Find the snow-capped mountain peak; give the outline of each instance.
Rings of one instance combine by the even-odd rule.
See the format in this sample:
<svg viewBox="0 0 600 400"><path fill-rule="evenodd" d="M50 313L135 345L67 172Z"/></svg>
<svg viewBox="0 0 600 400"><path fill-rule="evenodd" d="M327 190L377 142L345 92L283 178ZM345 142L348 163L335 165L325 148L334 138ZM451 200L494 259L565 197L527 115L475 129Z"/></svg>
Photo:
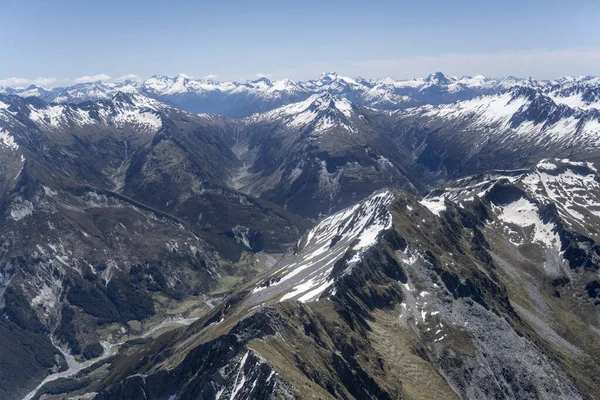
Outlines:
<svg viewBox="0 0 600 400"><path fill-rule="evenodd" d="M447 85L452 82L452 80L444 75L442 72L436 72L430 75L424 80L431 85Z"/></svg>
<svg viewBox="0 0 600 400"><path fill-rule="evenodd" d="M273 82L272 86L272 90L275 91L283 91L296 90L298 89L297 84L294 80L291 79L286 77L280 80Z"/></svg>
<svg viewBox="0 0 600 400"><path fill-rule="evenodd" d="M353 132L355 129L352 124L351 120L356 108L350 101L340 96L332 95L328 93L316 94L303 101L278 108L267 113L251 117L252 120L259 122L278 122L295 129L302 129L310 126L314 133L322 133L337 127L347 131Z"/></svg>
<svg viewBox="0 0 600 400"><path fill-rule="evenodd" d="M340 112L348 118L350 118L353 107L352 103L348 100L340 96L333 95L326 93L324 94L311 96L306 102L302 102L303 106L308 104L308 108L315 111L335 110Z"/></svg>
<svg viewBox="0 0 600 400"><path fill-rule="evenodd" d="M166 90L174 83L174 79L166 76L158 75L154 75L144 81L142 85L142 89L149 92L160 93Z"/></svg>
<svg viewBox="0 0 600 400"><path fill-rule="evenodd" d="M91 100L108 99L117 91L135 92L179 108L196 113L215 113L235 117L246 117L254 113L273 110L281 106L305 100L315 94L329 93L342 96L356 104L386 110L398 110L420 105L450 104L462 100L469 100L481 95L492 95L515 86L524 86L541 90L558 104L564 104L572 108L587 110L600 108L600 78L587 76L575 77L565 77L552 81L544 81L511 77L496 79L480 75L457 78L444 75L441 71L431 74L425 78L398 80L390 77L372 80L343 76L335 72L325 72L315 79L306 81L296 81L290 78L271 81L265 77L242 82L199 79L183 74L172 77L155 75L143 81L133 79L107 82L89 82L68 87L48 89L38 86L23 88L0 88L0 94L15 94L25 97L38 97L48 102L75 103Z"/></svg>
<svg viewBox="0 0 600 400"><path fill-rule="evenodd" d="M330 83L330 82L335 80L338 78L338 74L335 72L323 72L319 77L317 81L323 83Z"/></svg>
<svg viewBox="0 0 600 400"><path fill-rule="evenodd" d="M473 77L467 76L465 76L461 78L457 81L458 83L463 84L470 87L475 87L484 85L489 79L483 75L480 74Z"/></svg>
<svg viewBox="0 0 600 400"><path fill-rule="evenodd" d="M374 194L355 205L330 216L324 219L312 229L300 240L299 249L294 258L274 272L271 279L274 283L266 285L260 285L253 290L253 297L250 301L258 304L266 298L282 295L279 300L296 299L302 302L316 301L335 281L332 272L337 262L346 255L345 272L349 272L369 248L374 245L382 232L392 227L392 216L388 208L395 196L391 191L384 190Z"/></svg>
<svg viewBox="0 0 600 400"><path fill-rule="evenodd" d="M257 79L250 82L249 83L251 87L264 90L271 88L273 84L269 79L265 77L262 77Z"/></svg>
<svg viewBox="0 0 600 400"><path fill-rule="evenodd" d="M359 86L360 84L354 79L346 76L342 76L335 72L323 72L320 76L315 82L316 86L322 87L334 84L337 85L352 85Z"/></svg>

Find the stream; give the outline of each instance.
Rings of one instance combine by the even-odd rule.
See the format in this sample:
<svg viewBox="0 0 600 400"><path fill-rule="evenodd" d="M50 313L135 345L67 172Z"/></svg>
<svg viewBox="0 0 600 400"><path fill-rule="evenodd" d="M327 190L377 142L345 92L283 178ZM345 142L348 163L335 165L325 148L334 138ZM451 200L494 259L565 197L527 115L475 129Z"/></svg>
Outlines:
<svg viewBox="0 0 600 400"><path fill-rule="evenodd" d="M22 400L31 400L34 396L46 383L62 378L66 378L74 375L82 370L99 362L117 353L119 347L126 342L110 343L106 341L100 342L104 348L103 354L97 358L85 361L80 363L75 360L74 356L70 354L64 349L52 340L53 345L62 353L68 366L67 370L55 373L48 376L33 390L26 395ZM151 328L139 337L145 338L162 329L169 327L178 325L187 326L194 322L199 318L167 317L160 323Z"/></svg>

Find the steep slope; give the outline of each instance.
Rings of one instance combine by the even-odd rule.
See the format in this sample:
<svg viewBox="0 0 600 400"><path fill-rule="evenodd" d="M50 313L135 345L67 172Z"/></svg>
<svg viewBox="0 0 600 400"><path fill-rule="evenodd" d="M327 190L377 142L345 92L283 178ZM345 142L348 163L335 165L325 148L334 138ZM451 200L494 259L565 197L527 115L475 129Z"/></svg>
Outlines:
<svg viewBox="0 0 600 400"><path fill-rule="evenodd" d="M389 185L419 191L419 182L413 179L404 162L406 155L390 141L376 111L357 106L342 97L323 94L312 96L307 100L250 117L242 121L235 149L245 165L231 183L237 188L246 193L272 201L299 215L310 217L325 215L345 207L367 196L375 190Z"/></svg>
<svg viewBox="0 0 600 400"><path fill-rule="evenodd" d="M123 399L145 395L148 399L213 397L220 398L382 398L437 399L524 398L563 399L593 398L598 389L598 304L596 287L585 282L599 269L595 240L571 229L572 215L555 212L567 203L563 197L542 197L553 202L546 204L523 188L549 168L547 164L536 170L497 180L475 197L470 186L453 188L440 200L416 198L398 191L381 191L353 207L326 218L302 239L295 254L257 283L231 297L209 315L189 327L170 333L117 359L108 373L96 371L80 376L86 387L70 391L71 395L98 391L97 399ZM568 181L572 188L586 182L591 170L578 170L576 164L563 163L554 170L555 183ZM577 183L566 177L578 174Z"/></svg>
<svg viewBox="0 0 600 400"><path fill-rule="evenodd" d="M197 116L176 110L148 98L120 93L111 99L74 105L63 105L14 96L0 96L0 242L0 328L3 333L2 354L11 353L0 362L1 398L17 398L35 387L47 375L66 368L66 374L79 370L84 360L110 356L113 348L129 338L140 335L164 319L167 314L178 320L194 306L194 318L211 307L204 304L209 293L220 288L224 281L240 281L255 270L252 265L233 267L243 253L262 251L281 252L294 244L307 223L274 205L231 190L225 185L239 161L231 151L230 120L214 116Z"/></svg>
<svg viewBox="0 0 600 400"><path fill-rule="evenodd" d="M456 178L490 170L531 167L543 158L554 157L596 161L598 152L598 138L600 134L600 113L594 109L584 110L557 103L541 89L519 86L498 94L480 97L470 100L442 106L424 106L390 114L396 130L395 140L414 154L417 163L423 164L428 170L442 177Z"/></svg>
<svg viewBox="0 0 600 400"><path fill-rule="evenodd" d="M553 83L546 89L546 93L558 104L565 104L573 108L590 109L600 109L600 78L589 76L582 77L564 77Z"/></svg>
<svg viewBox="0 0 600 400"><path fill-rule="evenodd" d="M245 227L264 221L270 233L261 239L263 248L281 248L281 239L273 240L276 229L280 228L293 236L295 231L289 223L298 220L275 206L235 192L226 186L240 162L232 151L234 123L223 117L208 115L197 116L168 107L156 101L140 96L120 93L108 101L90 102L77 105L54 105L32 99L22 100L17 97L5 98L3 131L8 132L6 140L20 143L27 160L28 151L38 164L36 171L42 178L56 184L71 186L89 185L118 193L151 207L182 219L193 225L199 235L203 234L226 252L231 252L237 246L233 229L238 225ZM251 230L260 230L256 224Z"/></svg>
<svg viewBox="0 0 600 400"><path fill-rule="evenodd" d="M354 253L347 263L347 273L360 261L362 256L376 241L378 234L385 229L390 229L392 225L392 217L386 207L393 201L393 194L387 190L370 197L358 204L324 219L301 240L294 255L285 260L282 265L278 265L276 270L269 274L269 279L252 291L252 295L247 301L254 305L282 295L281 300L294 299L305 302L317 299L320 295L333 285L332 272L336 263L350 251Z"/></svg>

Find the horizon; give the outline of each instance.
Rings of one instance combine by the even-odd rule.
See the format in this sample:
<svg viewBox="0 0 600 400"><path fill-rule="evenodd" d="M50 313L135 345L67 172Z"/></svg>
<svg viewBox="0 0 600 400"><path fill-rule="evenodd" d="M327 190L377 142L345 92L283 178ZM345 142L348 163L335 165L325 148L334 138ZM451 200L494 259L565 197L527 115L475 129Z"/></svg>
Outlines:
<svg viewBox="0 0 600 400"><path fill-rule="evenodd" d="M27 2L8 0L0 20L0 37L11 39L0 41L0 52L9 63L0 64L0 86L66 86L100 77L116 78L131 75L143 77L155 74L173 76L183 71L194 76L241 82L264 76L276 80L287 76L299 81L307 80L323 71L336 71L345 76L386 77L402 80L428 75L432 71L441 71L450 76L481 75L493 77L514 76L546 80L564 76L600 75L600 46L595 39L600 33L594 17L600 13L600 3L589 0L576 0L567 4L549 4L541 0L526 2L511 0L498 4L487 4L466 0L450 4L441 0L430 0L418 3L384 0L365 5L355 0L322 2L282 3L271 0L248 3L237 1L216 4L184 2L176 5L166 4L157 0L108 0L100 4L59 0L51 3L35 0Z"/></svg>
<svg viewBox="0 0 600 400"><path fill-rule="evenodd" d="M89 84L115 84L129 82L142 83L149 79L161 77L171 79L182 77L189 80L222 83L234 83L241 84L266 80L272 83L287 79L291 80L296 83L303 83L315 80L326 75L336 75L341 78L362 79L372 82L376 82L388 79L392 79L398 82L416 80L424 80L431 76L441 73L446 77L458 80L481 77L492 80L501 80L510 78L550 82L562 79L580 79L597 77L599 75L563 75L551 78L542 79L531 76L518 76L514 75L498 76L487 76L483 74L473 74L457 75L447 74L439 70L425 75L408 78L398 78L391 76L378 77L352 76L341 74L334 71L325 71L308 79L295 79L289 76L276 77L270 76L256 76L252 78L233 80L224 80L215 75L203 76L196 76L185 73L170 75L154 74L146 77L142 77L132 74L114 78L105 74L95 75L86 75L81 77L57 79L51 82L45 82L49 78L35 78L28 82L24 82L18 78L8 78L0 79L0 87L21 90L33 87L47 89L64 88Z"/></svg>

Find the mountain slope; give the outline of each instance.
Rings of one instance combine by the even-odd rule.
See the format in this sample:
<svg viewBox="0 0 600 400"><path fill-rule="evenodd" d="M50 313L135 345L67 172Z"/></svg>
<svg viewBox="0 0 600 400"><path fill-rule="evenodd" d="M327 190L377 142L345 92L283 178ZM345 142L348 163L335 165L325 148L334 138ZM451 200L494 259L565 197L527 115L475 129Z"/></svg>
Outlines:
<svg viewBox="0 0 600 400"><path fill-rule="evenodd" d="M245 119L240 125L238 141L236 147L238 155L245 164L233 182L239 190L274 202L299 215L310 217L329 214L362 199L374 191L386 186L402 187L414 191L419 190L419 181L414 179L404 162L406 158L402 150L393 145L386 134L386 126L380 124L377 111L357 106L342 97L323 94L312 96L305 101L286 106Z"/></svg>
<svg viewBox="0 0 600 400"><path fill-rule="evenodd" d="M50 398L99 393L96 398L196 398L200 396L240 398L593 398L598 389L598 349L600 182L596 169L600 121L592 78L566 78L551 82L452 78L436 73L423 80L375 82L327 73L310 82L260 80L230 85L202 82L185 77L156 77L144 87L132 83L132 93L118 92L118 86L86 85L68 93L74 99L107 96L102 100L60 104L33 97L0 96L0 328L4 339L0 351L12 353L0 362L0 398L34 397L36 385ZM200 101L220 107L232 106L198 96L208 90L220 99L241 98L238 111L254 107L262 112L240 120L209 114L193 115L137 93L146 90L174 101ZM436 104L388 112L364 106L366 92L377 107L401 108L426 102ZM445 185L424 198L418 196L439 183ZM28 88L34 96L50 95L39 88ZM379 98L378 85L389 85Z"/></svg>
<svg viewBox="0 0 600 400"><path fill-rule="evenodd" d="M558 196L546 205L535 193L524 190L519 182L531 182L546 166L541 170L516 174L511 178L494 179L481 195L472 196L471 186L451 188L441 204L432 197L423 200L397 191L379 193L322 221L300 242L296 254L246 290L234 295L202 320L131 352L129 357L116 361L110 374L92 373L93 383L72 393L99 392L98 399L124 399L144 392L148 398L194 398L202 395L236 398L440 398L593 398L598 388L598 303L587 281L599 269L594 240L571 229L572 215L555 212L568 202ZM554 177L580 175L584 184L591 170L578 170L575 164L558 165Z"/></svg>
<svg viewBox="0 0 600 400"><path fill-rule="evenodd" d="M38 99L7 96L0 97L0 216L2 220L0 266L1 329L5 333L2 348L14 355L4 359L0 371L3 382L0 398L15 398L25 395L49 374L65 370L64 374L76 372L86 360L111 356L119 344L130 338L142 335L169 315L177 321L196 317L209 309L210 292L224 290L255 272L256 265L234 266L243 254L262 251L284 252L309 224L273 204L230 190L226 184L239 161L231 151L230 121L223 117L190 115L141 96L120 94L108 100L68 105L48 103Z"/></svg>
<svg viewBox="0 0 600 400"><path fill-rule="evenodd" d="M600 112L594 109L584 110L557 103L540 89L525 87L516 87L501 93L443 106L427 106L391 113L395 130L396 141L407 147L416 156L416 161L438 176L456 178L495 169L531 167L543 158L554 157L596 161L598 152L598 138L600 134Z"/></svg>

